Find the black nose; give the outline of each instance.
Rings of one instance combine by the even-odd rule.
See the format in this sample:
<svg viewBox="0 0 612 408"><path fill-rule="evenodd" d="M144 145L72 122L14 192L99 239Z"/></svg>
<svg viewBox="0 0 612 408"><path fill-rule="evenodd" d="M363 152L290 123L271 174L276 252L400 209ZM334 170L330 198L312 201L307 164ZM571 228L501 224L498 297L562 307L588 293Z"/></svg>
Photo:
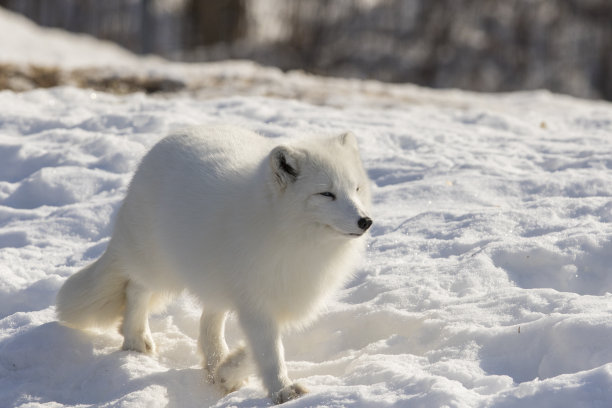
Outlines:
<svg viewBox="0 0 612 408"><path fill-rule="evenodd" d="M359 219L357 224L359 228L365 231L372 225L372 219L368 217L363 217Z"/></svg>

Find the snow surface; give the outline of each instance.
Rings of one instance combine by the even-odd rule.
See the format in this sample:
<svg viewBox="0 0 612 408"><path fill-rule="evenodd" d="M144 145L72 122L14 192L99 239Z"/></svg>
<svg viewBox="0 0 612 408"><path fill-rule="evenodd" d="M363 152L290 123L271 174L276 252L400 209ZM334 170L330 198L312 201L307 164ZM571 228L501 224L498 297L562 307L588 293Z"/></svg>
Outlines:
<svg viewBox="0 0 612 408"><path fill-rule="evenodd" d="M111 221L139 158L158 139L171 130L191 124L215 122L238 123L271 137L353 130L359 137L366 166L374 185L375 220L365 263L323 316L307 330L285 337L290 376L306 385L312 392L287 406L610 406L612 402L612 223L612 107L573 100L567 110L555 106L556 96L529 93L494 97L508 109L456 109L421 106L381 109L318 107L294 101L248 97L231 97L204 101L187 98L156 99L139 94L119 97L69 87L20 93L0 92L0 319L0 406L77 406L261 406L269 403L255 379L244 389L224 397L203 381L196 349L199 308L189 296L182 297L150 322L160 353L153 357L118 351L122 338L115 332L81 332L60 326L55 320L53 299L64 279L101 254L109 239ZM242 337L233 321L228 331L234 345Z"/></svg>
<svg viewBox="0 0 612 408"><path fill-rule="evenodd" d="M112 220L139 159L162 135L190 124L226 122L245 126L272 138L352 130L359 138L365 165L374 185L374 222L365 259L350 283L331 301L325 313L306 330L285 336L289 375L311 389L307 395L285 405L295 407L612 407L612 105L536 92L494 95L435 91L396 86L388 95L359 93L362 85L352 80L335 89L352 89L349 97L335 94L332 105L319 106L294 100L232 95L203 100L184 94L160 98L138 94L119 96L68 87L17 93L0 91L0 407L257 407L271 405L255 376L245 388L226 396L204 381L197 351L199 307L187 294L176 299L165 312L151 317L151 326L159 351L154 357L119 350L121 338L117 332L77 331L57 324L53 299L64 280L100 255L109 241ZM276 74L277 78L305 88L323 87L328 83L309 76ZM229 342L236 346L243 338L234 318L228 324ZM72 52L61 42L55 51Z"/></svg>

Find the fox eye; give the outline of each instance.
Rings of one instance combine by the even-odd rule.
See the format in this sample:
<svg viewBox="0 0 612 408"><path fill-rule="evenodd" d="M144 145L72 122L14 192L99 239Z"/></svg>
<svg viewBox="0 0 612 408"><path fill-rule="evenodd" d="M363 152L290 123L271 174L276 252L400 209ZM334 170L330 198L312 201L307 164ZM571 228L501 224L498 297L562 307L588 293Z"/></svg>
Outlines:
<svg viewBox="0 0 612 408"><path fill-rule="evenodd" d="M360 191L360 187L359 186L356 188L356 192L359 192Z"/></svg>
<svg viewBox="0 0 612 408"><path fill-rule="evenodd" d="M335 194L334 194L331 192L320 192L319 195L330 198L333 200L337 199L336 198Z"/></svg>

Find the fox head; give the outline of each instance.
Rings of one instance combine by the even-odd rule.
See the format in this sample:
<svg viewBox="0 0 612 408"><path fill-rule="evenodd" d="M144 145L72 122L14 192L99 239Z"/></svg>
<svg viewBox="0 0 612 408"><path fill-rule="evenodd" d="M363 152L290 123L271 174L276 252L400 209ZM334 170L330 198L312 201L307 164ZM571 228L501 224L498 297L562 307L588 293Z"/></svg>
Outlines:
<svg viewBox="0 0 612 408"><path fill-rule="evenodd" d="M313 140L294 145L281 145L273 149L269 158L272 182L277 198L293 209L293 214L307 224L324 229L332 234L349 238L362 236L372 225L370 214L371 199L370 182L362 165L355 136L351 132L330 138Z"/></svg>

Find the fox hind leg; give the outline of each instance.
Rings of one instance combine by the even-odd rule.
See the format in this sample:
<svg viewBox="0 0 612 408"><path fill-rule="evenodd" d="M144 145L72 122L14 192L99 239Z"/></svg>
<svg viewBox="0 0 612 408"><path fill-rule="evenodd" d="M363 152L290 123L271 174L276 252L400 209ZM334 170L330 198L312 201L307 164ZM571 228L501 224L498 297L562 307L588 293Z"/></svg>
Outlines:
<svg viewBox="0 0 612 408"><path fill-rule="evenodd" d="M214 382L214 373L219 364L225 357L228 353L228 347L226 343L224 334L227 312L209 311L203 310L200 320L200 332L198 342L199 346L204 358L204 367L207 373L207 378L209 382Z"/></svg>
<svg viewBox="0 0 612 408"><path fill-rule="evenodd" d="M148 318L149 314L149 307L153 293L142 285L130 280L126 286L126 300L124 316L120 331L124 338L122 350L133 350L145 353L155 353L155 344L153 340L149 326Z"/></svg>

